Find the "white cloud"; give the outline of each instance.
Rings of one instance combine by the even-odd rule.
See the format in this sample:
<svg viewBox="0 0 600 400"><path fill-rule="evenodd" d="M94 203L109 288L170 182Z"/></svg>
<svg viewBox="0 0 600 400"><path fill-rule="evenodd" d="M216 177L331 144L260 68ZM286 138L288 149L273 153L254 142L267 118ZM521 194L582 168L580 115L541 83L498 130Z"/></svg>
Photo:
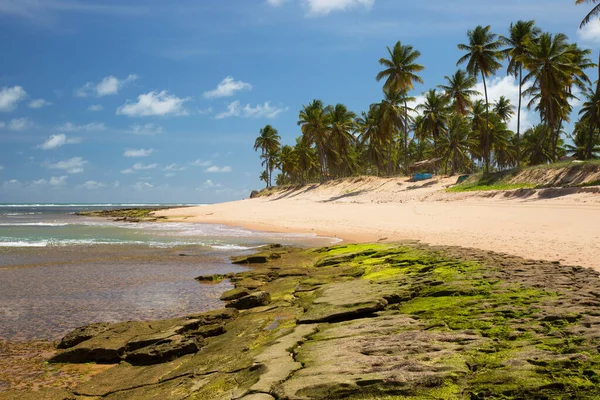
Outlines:
<svg viewBox="0 0 600 400"><path fill-rule="evenodd" d="M0 129L5 127L7 125L3 122L0 122Z"/></svg>
<svg viewBox="0 0 600 400"><path fill-rule="evenodd" d="M212 173L227 173L232 171L232 168L229 166L220 167L216 166L212 166L206 169L205 168L205 172Z"/></svg>
<svg viewBox="0 0 600 400"><path fill-rule="evenodd" d="M592 19L588 24L578 31L578 35L582 40L586 42L595 44L600 43L600 19Z"/></svg>
<svg viewBox="0 0 600 400"><path fill-rule="evenodd" d="M130 169L127 169L120 171L122 174L132 174L137 173L134 170L129 168Z"/></svg>
<svg viewBox="0 0 600 400"><path fill-rule="evenodd" d="M11 120L8 126L9 129L15 131L23 131L33 126L33 123L27 118L17 118L19 119L15 119Z"/></svg>
<svg viewBox="0 0 600 400"><path fill-rule="evenodd" d="M4 168L1 164L0 166L0 170L1 172Z"/></svg>
<svg viewBox="0 0 600 400"><path fill-rule="evenodd" d="M368 10L371 9L375 2L375 0L304 0L304 2L308 8L309 15L314 16L321 16L326 15L334 11L345 11L356 8L363 7Z"/></svg>
<svg viewBox="0 0 600 400"><path fill-rule="evenodd" d="M175 163L172 164L167 166L162 170L165 171L183 171L187 169L188 168L184 166L180 167Z"/></svg>
<svg viewBox="0 0 600 400"><path fill-rule="evenodd" d="M20 86L15 86L10 88L4 87L0 91L0 112L8 112L12 111L17 108L18 103L24 100L27 96L26 91Z"/></svg>
<svg viewBox="0 0 600 400"><path fill-rule="evenodd" d="M80 173L84 172L84 165L88 163L81 157L74 157L67 160L48 165L48 168L55 169L66 170L67 173L71 174Z"/></svg>
<svg viewBox="0 0 600 400"><path fill-rule="evenodd" d="M175 176L177 174L173 173L166 173L165 176L166 177L170 178L171 177Z"/></svg>
<svg viewBox="0 0 600 400"><path fill-rule="evenodd" d="M133 188L137 190L142 190L146 188L151 188L155 187L151 184L147 182L137 182L137 183L133 185Z"/></svg>
<svg viewBox="0 0 600 400"><path fill-rule="evenodd" d="M165 91L157 92L153 91L146 94L142 94L138 96L138 102L128 102L117 109L117 115L126 115L132 117L150 116L183 115L188 115L187 110L183 107L185 102L189 101L189 98L179 98L169 94Z"/></svg>
<svg viewBox="0 0 600 400"><path fill-rule="evenodd" d="M83 184L78 187L80 187L89 190L96 190L101 188L106 187L106 184L99 182L91 180L89 181L87 181Z"/></svg>
<svg viewBox="0 0 600 400"><path fill-rule="evenodd" d="M150 155L154 152L154 149L129 149L131 150L126 150L123 155L126 157L146 157Z"/></svg>
<svg viewBox="0 0 600 400"><path fill-rule="evenodd" d="M488 94L488 98L491 110L492 104L498 100L502 95L507 98L515 108L515 114L508 124L508 128L516 132L517 130L517 120L516 109L518 106L519 94L519 88L517 80L510 76L494 77L488 81L486 81ZM530 98L522 98L521 121L521 132L535 125L536 118L532 110L528 110L526 106ZM482 82L478 82L475 89L482 94L473 98L477 99L484 99L484 88ZM525 84L522 90L524 91L531 85Z"/></svg>
<svg viewBox="0 0 600 400"><path fill-rule="evenodd" d="M235 81L232 76L228 76L221 81L218 85L216 89L204 93L204 98L213 98L228 97L232 96L237 92L243 90L251 90L253 86L249 84L242 81Z"/></svg>
<svg viewBox="0 0 600 400"><path fill-rule="evenodd" d="M157 125L153 123L149 123L147 124L135 124L131 126L131 133L137 135L152 135L161 134L163 131L163 127Z"/></svg>
<svg viewBox="0 0 600 400"><path fill-rule="evenodd" d="M99 104L94 104L96 105L90 105L88 108L89 111L96 112L102 111L104 108L103 106Z"/></svg>
<svg viewBox="0 0 600 400"><path fill-rule="evenodd" d="M212 161L208 160L204 161L200 159L198 159L190 163L190 165L200 167L208 167L212 165Z"/></svg>
<svg viewBox="0 0 600 400"><path fill-rule="evenodd" d="M272 6L278 7L280 6L288 0L266 0L267 4L271 5Z"/></svg>
<svg viewBox="0 0 600 400"><path fill-rule="evenodd" d="M266 118L271 119L276 117L281 113L287 111L288 108L279 108L270 105L270 102L266 102L262 105L259 104L253 107L249 104L242 107L240 101L234 101L228 105L227 110L214 116L217 119L222 119L231 117L254 118Z"/></svg>
<svg viewBox="0 0 600 400"><path fill-rule="evenodd" d="M37 186L46 185L48 182L44 179L38 179L40 180L35 180L31 182L32 185Z"/></svg>
<svg viewBox="0 0 600 400"><path fill-rule="evenodd" d="M57 148L67 144L75 144L81 142L81 138L69 138L64 134L55 134L57 135L52 135L42 144L38 146L40 148L44 150L48 150Z"/></svg>
<svg viewBox="0 0 600 400"><path fill-rule="evenodd" d="M146 165L147 164L140 163L136 163L132 168L135 170L145 170L154 169L159 165L155 163Z"/></svg>
<svg viewBox="0 0 600 400"><path fill-rule="evenodd" d="M222 187L222 185L217 183L215 183L211 180L206 180L204 183L204 187L207 188L218 188Z"/></svg>
<svg viewBox="0 0 600 400"><path fill-rule="evenodd" d="M59 177L51 177L49 184L52 186L61 186L66 184L67 176L61 176Z"/></svg>
<svg viewBox="0 0 600 400"><path fill-rule="evenodd" d="M212 114L214 110L213 107L209 107L205 109L198 109L198 114L203 115Z"/></svg>
<svg viewBox="0 0 600 400"><path fill-rule="evenodd" d="M29 108L37 109L52 105L52 103L43 99L35 99L30 102L28 106L29 106Z"/></svg>
<svg viewBox="0 0 600 400"><path fill-rule="evenodd" d="M76 90L75 91L75 97L86 97L93 95L100 97L117 94L126 85L138 79L137 75L132 74L124 79L119 79L114 76L108 76L98 83L88 82L82 87Z"/></svg>
<svg viewBox="0 0 600 400"><path fill-rule="evenodd" d="M84 125L78 125L68 122L60 126L56 127L56 130L62 132L83 132L81 131L89 132L93 132L104 131L106 128L103 123L91 123Z"/></svg>

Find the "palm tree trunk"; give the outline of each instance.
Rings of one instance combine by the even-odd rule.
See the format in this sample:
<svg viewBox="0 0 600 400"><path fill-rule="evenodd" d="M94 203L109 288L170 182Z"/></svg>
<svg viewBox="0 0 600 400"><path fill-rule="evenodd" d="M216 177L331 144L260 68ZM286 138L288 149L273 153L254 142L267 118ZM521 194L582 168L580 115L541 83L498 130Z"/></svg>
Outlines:
<svg viewBox="0 0 600 400"><path fill-rule="evenodd" d="M407 102L405 98L404 105L404 134L405 144L404 148L405 152L404 163L405 168L408 172L408 111Z"/></svg>
<svg viewBox="0 0 600 400"><path fill-rule="evenodd" d="M587 140L586 147L586 160L592 159L593 154L595 130L600 127L597 125L598 120L597 116L598 112L597 108L600 92L600 54L599 59L598 70L599 76L596 87L596 90L592 97L592 101L591 114L589 124L589 136Z"/></svg>
<svg viewBox="0 0 600 400"><path fill-rule="evenodd" d="M485 160L484 175L489 174L490 164L490 160L489 137L489 103L488 98L487 87L484 72L483 74L483 70L481 73L484 87L485 100L486 104L486 124L485 128L484 149L484 162Z"/></svg>
<svg viewBox="0 0 600 400"><path fill-rule="evenodd" d="M517 121L517 158L517 167L520 167L521 163L520 142L520 121L521 117L522 97L522 65L520 65L519 70L519 98L518 102Z"/></svg>
<svg viewBox="0 0 600 400"><path fill-rule="evenodd" d="M390 130L390 139L389 150L388 169L388 176L391 176L392 174L392 162L393 142L393 130Z"/></svg>

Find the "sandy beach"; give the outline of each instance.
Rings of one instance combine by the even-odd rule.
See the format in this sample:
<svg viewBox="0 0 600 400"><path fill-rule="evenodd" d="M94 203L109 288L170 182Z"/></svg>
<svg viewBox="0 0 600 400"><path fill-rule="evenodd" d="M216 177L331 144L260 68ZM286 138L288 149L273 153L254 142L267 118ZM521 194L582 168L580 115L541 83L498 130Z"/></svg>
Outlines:
<svg viewBox="0 0 600 400"><path fill-rule="evenodd" d="M362 177L278 192L270 196L205 206L162 211L157 214L174 220L235 225L257 230L283 232L312 233L317 235L334 236L350 242L396 241L415 240L434 245L452 245L505 253L531 259L559 261L563 264L584 266L600 271L600 195L593 190L574 193L567 191L533 191L448 193L444 189L456 182L456 178L441 178L423 183L413 183L404 178L389 178Z"/></svg>

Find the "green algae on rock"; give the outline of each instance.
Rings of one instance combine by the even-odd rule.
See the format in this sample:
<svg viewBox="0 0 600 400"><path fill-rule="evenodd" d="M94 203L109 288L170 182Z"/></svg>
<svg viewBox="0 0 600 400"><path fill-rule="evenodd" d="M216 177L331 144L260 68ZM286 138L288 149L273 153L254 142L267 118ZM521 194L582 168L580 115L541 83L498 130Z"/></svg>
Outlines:
<svg viewBox="0 0 600 400"><path fill-rule="evenodd" d="M80 330L83 337L70 336L77 344L59 354L55 361L70 361L69 352L103 348L112 352L116 366L71 390L74 395L113 399L338 399L600 399L600 278L594 271L477 250L407 244L363 244L337 246L314 250L276 249L277 257L265 256L266 262L252 265L250 270L229 276L235 288L222 297L233 304L248 296L270 300L250 303L239 312L229 309L174 320L116 324L87 339L96 329ZM131 365L127 353L150 348L171 342L180 343L183 339L193 340L199 350L193 354L171 356L150 365Z"/></svg>

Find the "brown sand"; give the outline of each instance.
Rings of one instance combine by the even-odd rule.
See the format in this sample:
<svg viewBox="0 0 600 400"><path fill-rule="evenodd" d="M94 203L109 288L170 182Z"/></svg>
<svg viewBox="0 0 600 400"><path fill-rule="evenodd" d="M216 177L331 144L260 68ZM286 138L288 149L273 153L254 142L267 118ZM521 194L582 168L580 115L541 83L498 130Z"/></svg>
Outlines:
<svg viewBox="0 0 600 400"><path fill-rule="evenodd" d="M542 191L523 190L510 192L447 193L444 189L455 182L457 178L442 178L422 183L411 183L405 178L386 178L362 177L279 192L268 197L197 207L162 211L157 214L177 220L235 225L257 230L281 232L313 233L318 235L333 236L354 242L417 240L434 245L456 245L511 254L531 259L558 261L565 264L590 267L600 271L600 194L594 189L575 190L557 189Z"/></svg>

